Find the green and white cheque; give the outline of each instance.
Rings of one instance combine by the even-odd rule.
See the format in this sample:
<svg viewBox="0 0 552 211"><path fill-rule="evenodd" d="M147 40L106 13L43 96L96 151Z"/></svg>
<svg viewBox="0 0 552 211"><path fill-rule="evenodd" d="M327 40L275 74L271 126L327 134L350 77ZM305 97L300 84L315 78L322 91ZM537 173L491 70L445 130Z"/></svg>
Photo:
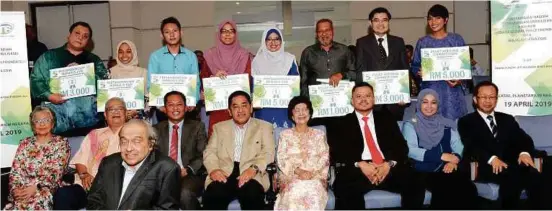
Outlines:
<svg viewBox="0 0 552 211"><path fill-rule="evenodd" d="M53 93L58 93L63 95L63 99L67 99L85 96L92 95L96 94L96 81L95 77L94 62L85 64L67 67L51 69L50 72L50 91Z"/></svg>
<svg viewBox="0 0 552 211"><path fill-rule="evenodd" d="M407 103L410 102L409 75L409 70L393 70L389 71L372 71L362 72L363 81L368 83L374 87L375 99L376 104L393 104L401 102Z"/></svg>
<svg viewBox="0 0 552 211"><path fill-rule="evenodd" d="M98 80L97 99L97 108L98 112L105 112L105 103L111 98L115 97L122 98L125 102L127 110L131 110L144 109L144 78L132 78L128 79L118 79L102 80Z"/></svg>
<svg viewBox="0 0 552 211"><path fill-rule="evenodd" d="M230 75L223 79L218 77L204 78L203 81L204 92L205 102L206 111L210 111L223 110L228 108L228 99L229 95L236 91L240 90L250 94L249 75L247 74L238 74L236 75Z"/></svg>
<svg viewBox="0 0 552 211"><path fill-rule="evenodd" d="M434 48L425 48L421 49L421 65L423 73L422 77L423 81L455 80L471 79L471 67L469 49L468 45L463 47Z"/></svg>
<svg viewBox="0 0 552 211"><path fill-rule="evenodd" d="M253 81L254 79L253 100L253 106L257 108L287 108L290 100L294 97L300 95L300 76L291 76L255 75Z"/></svg>
<svg viewBox="0 0 552 211"><path fill-rule="evenodd" d="M196 95L197 91L197 75L189 74L151 74L151 81L149 91L149 106L164 106L164 95L169 92L174 91L178 91L184 94L186 98L186 106L195 106L197 101Z"/></svg>
<svg viewBox="0 0 552 211"><path fill-rule="evenodd" d="M337 87L330 86L329 84L313 85L309 85L309 91L310 99L312 103L314 111L313 118L321 117L325 117L342 116L352 112L353 108L351 104L351 91L354 86L354 82L348 81L340 81Z"/></svg>

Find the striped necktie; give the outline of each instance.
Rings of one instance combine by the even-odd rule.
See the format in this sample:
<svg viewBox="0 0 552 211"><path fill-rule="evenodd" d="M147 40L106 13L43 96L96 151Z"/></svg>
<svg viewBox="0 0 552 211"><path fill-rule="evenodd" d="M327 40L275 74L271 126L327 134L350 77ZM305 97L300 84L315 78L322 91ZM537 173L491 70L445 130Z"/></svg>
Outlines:
<svg viewBox="0 0 552 211"><path fill-rule="evenodd" d="M493 116L489 115L488 114L487 118L490 122L491 131L494 137L496 138L497 134L497 128L495 123L494 120Z"/></svg>

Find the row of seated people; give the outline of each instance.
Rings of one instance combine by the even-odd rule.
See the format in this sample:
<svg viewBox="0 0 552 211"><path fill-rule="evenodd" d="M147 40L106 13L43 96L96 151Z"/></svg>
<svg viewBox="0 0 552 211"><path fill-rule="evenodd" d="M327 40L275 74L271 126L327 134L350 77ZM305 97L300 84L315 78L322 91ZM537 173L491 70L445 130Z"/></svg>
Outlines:
<svg viewBox="0 0 552 211"><path fill-rule="evenodd" d="M71 186L59 186L67 164L75 165L77 173L76 182L87 190L86 209L201 209L198 197L202 194L203 209L226 209L236 198L242 209L265 209L265 194L271 185L266 168L276 160L279 192L274 206L277 210L300 209L325 209L328 199L328 168L335 165L335 182L331 185L335 196L335 209L365 209L364 195L374 189L400 193L402 208L417 209L423 207L426 189L432 193L431 207L444 209L455 208L475 208L477 192L469 177L469 162L471 157L480 163L478 171L482 180L499 184L503 208L518 208L519 197L523 189L529 192L530 205L536 208L546 208L546 191L543 185L543 178L532 159L535 152L531 139L519 126L512 116L495 111L498 89L492 82L481 82L475 89L474 102L477 106L477 111L462 117L457 124L439 114L439 97L435 91L427 89L419 93L415 118L404 123L402 130L388 112L374 110L374 95L372 87L366 83L359 83L352 90L353 113L340 117L312 119L313 109L309 98L297 97L291 100L288 109L288 116L295 126L279 133L277 152L272 124L251 117L251 98L247 93L238 91L229 96L228 103L231 120L216 124L208 143L203 123L184 119L186 100L180 92L170 92L165 97L166 111L169 121L152 126L146 121L134 119L126 122L124 101L114 97L107 102L105 116L109 127L92 131L85 139L76 155L69 162L70 148L66 139L52 134L56 114L46 107L39 106L31 114L31 123L35 136L23 140L18 148L10 176L10 202L5 209L25 209L80 208L67 205L83 201ZM328 132L311 127L323 124Z"/></svg>

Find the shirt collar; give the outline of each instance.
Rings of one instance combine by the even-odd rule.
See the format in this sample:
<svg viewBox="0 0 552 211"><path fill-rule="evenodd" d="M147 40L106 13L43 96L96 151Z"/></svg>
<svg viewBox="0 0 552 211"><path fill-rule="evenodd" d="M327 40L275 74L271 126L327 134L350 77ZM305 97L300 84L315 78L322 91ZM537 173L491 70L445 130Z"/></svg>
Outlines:
<svg viewBox="0 0 552 211"><path fill-rule="evenodd" d="M136 165L134 169L129 166L123 159L122 164L122 165L125 169L126 171L130 171L134 173L136 173L142 165L146 159L147 159L151 152L149 152L147 156L139 163Z"/></svg>
<svg viewBox="0 0 552 211"><path fill-rule="evenodd" d="M492 110L491 114L487 114L483 112L478 109L477 110L477 111L483 119L487 120L487 116L489 116L489 115L493 117L494 120L495 118L495 112L493 111Z"/></svg>
<svg viewBox="0 0 552 211"><path fill-rule="evenodd" d="M183 125L184 120L183 120L178 123L177 124L179 129L181 129ZM169 122L169 127L172 128L175 124L174 125L171 121L167 121Z"/></svg>
<svg viewBox="0 0 552 211"><path fill-rule="evenodd" d="M185 54L184 48L183 45L180 45L179 51L178 54ZM165 54L171 54L171 52L169 50L167 45L166 45L162 47L166 48L165 49L164 55Z"/></svg>
<svg viewBox="0 0 552 211"><path fill-rule="evenodd" d="M247 129L248 126L251 121L251 117L250 117L247 122L242 126L244 127L239 127L234 121L233 119L232 122L235 128L241 129L243 130Z"/></svg>
<svg viewBox="0 0 552 211"><path fill-rule="evenodd" d="M334 41L332 41L332 45L330 46L330 50L335 50L337 45L338 44ZM317 44L316 45L318 50L323 51L325 51L321 44L317 41Z"/></svg>
<svg viewBox="0 0 552 211"><path fill-rule="evenodd" d="M374 34L376 41L380 38L381 38L385 39L382 41L386 42L387 40L387 33L382 36L379 36L375 34Z"/></svg>
<svg viewBox="0 0 552 211"><path fill-rule="evenodd" d="M355 110L355 113L357 117L358 120L359 118L359 121L363 121L363 119L362 119L364 116L362 114ZM370 111L367 116L368 118L368 120L373 119L373 113L374 112Z"/></svg>

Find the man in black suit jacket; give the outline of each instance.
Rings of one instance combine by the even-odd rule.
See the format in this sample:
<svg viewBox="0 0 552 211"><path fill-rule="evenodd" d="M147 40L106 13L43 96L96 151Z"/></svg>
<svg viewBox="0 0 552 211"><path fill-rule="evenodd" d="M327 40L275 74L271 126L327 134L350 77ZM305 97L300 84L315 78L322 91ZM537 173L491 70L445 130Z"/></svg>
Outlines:
<svg viewBox="0 0 552 211"><path fill-rule="evenodd" d="M336 168L336 179L334 183L334 187L336 198L336 209L366 209L363 195L372 190L385 190L402 194L402 207L411 209L422 208L425 190L421 187L417 176L409 164L408 159L408 148L396 121L388 116L388 112L373 111L374 100L373 88L368 83L362 82L353 87L352 102L355 111L345 116L336 118L332 121L322 121L313 118L312 124L323 124L328 128L328 133L339 133L340 138L329 141L330 155Z"/></svg>
<svg viewBox="0 0 552 211"><path fill-rule="evenodd" d="M184 95L177 91L168 92L164 97L164 104L168 120L161 122L154 126L159 135L158 148L163 155L167 155L175 160L181 168L181 188L180 201L181 209L186 210L195 210L201 208L197 199L203 188L204 180L201 174L204 172L203 165L203 152L206 146L206 140L207 138L204 124L195 120L185 119L186 103L186 99Z"/></svg>
<svg viewBox="0 0 552 211"><path fill-rule="evenodd" d="M533 142L530 136L523 131L512 115L494 111L497 102L498 88L493 82L485 81L479 84L475 87L473 100L477 107L477 111L460 118L458 124L458 128L460 135L465 147L465 155L473 157L478 163L478 181L498 183L500 185L499 194L502 203L503 209L519 209L518 204L522 190L525 189L529 192L529 197L530 205L536 208L544 208L545 193L543 187L543 176L535 167L533 160L535 151Z"/></svg>
<svg viewBox="0 0 552 211"><path fill-rule="evenodd" d="M153 149L157 140L157 136L154 129L146 121L134 119L126 123L119 132L121 152L113 154L104 158L100 164L99 169L88 196L87 210L135 210L158 209L167 209L176 210L180 208L179 204L180 190L180 169L176 163L170 158Z"/></svg>
<svg viewBox="0 0 552 211"><path fill-rule="evenodd" d="M391 15L387 9L382 7L378 7L371 11L369 15L371 33L358 39L356 43L356 57L357 81L359 82L363 81L362 72L367 71L401 70L408 70L409 68L408 60L406 54L405 44L403 38L395 36L389 34L389 20L391 19ZM379 105L374 108L376 110L386 109L390 111L393 116L397 121L403 120L404 110L407 104L401 103L398 104Z"/></svg>

